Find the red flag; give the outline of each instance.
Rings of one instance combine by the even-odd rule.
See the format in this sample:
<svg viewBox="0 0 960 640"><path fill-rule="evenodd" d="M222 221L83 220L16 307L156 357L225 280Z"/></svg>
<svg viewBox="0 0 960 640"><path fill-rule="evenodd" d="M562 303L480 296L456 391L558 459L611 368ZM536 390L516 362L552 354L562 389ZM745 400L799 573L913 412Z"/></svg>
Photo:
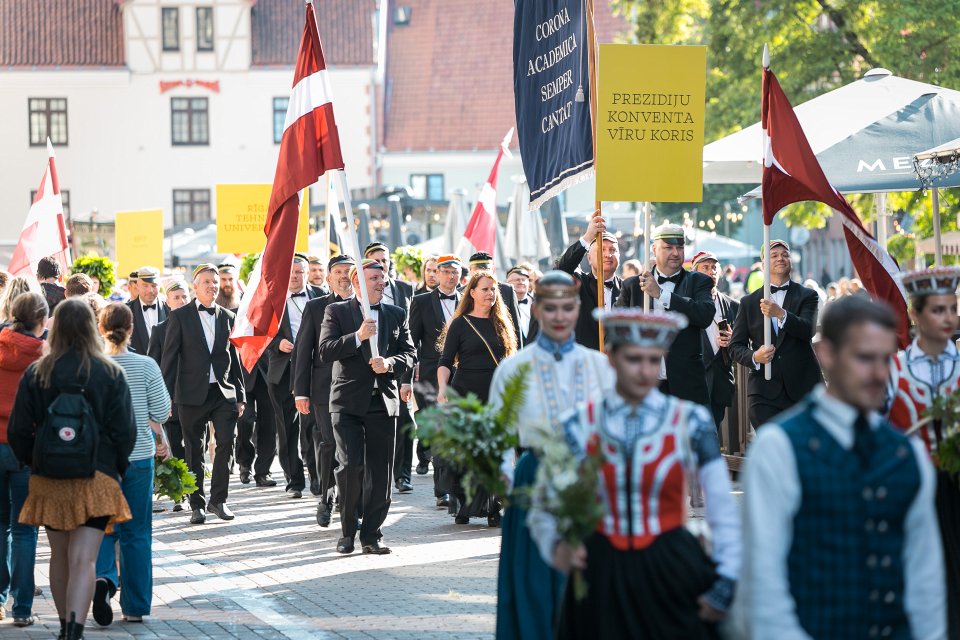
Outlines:
<svg viewBox="0 0 960 640"><path fill-rule="evenodd" d="M35 277L39 260L50 255L60 263L62 272L66 273L71 263L69 247L53 147L48 137L47 143L48 153L48 163L35 195L8 269L13 276Z"/></svg>
<svg viewBox="0 0 960 640"><path fill-rule="evenodd" d="M465 256L478 252L484 252L495 257L497 223L496 218L496 187L500 162L505 154L511 157L507 147L511 141L514 129L512 127L503 140L488 178L481 191L474 209L466 227L463 238L458 245L457 252L461 255Z"/></svg>
<svg viewBox="0 0 960 640"><path fill-rule="evenodd" d="M252 275L240 307L231 340L239 349L244 367L250 372L276 332L284 311L298 227L301 191L314 183L326 172L344 167L333 109L331 92L312 2L308 0L306 6L306 20L298 55L294 78L265 227L266 245L257 267Z"/></svg>
<svg viewBox="0 0 960 640"><path fill-rule="evenodd" d="M846 200L829 182L812 150L792 107L772 71L766 67L763 72L762 93L762 124L764 135L764 165L762 179L762 206L764 223L769 225L780 210L787 205L803 201L818 201L830 207L841 215L847 244L853 264L866 289L874 299L887 302L899 316L898 338L902 349L910 343L906 296L899 279L900 269L887 251L881 247L863 225L859 217Z"/></svg>

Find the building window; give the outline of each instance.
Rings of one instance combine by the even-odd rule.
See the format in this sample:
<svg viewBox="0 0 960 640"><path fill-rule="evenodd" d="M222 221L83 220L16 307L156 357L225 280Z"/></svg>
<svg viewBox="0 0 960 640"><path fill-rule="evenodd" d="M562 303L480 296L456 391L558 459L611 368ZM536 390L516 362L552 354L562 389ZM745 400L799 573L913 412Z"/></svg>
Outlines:
<svg viewBox="0 0 960 640"><path fill-rule="evenodd" d="M209 52L214 50L214 38L213 11L213 7L198 7L196 10L197 51Z"/></svg>
<svg viewBox="0 0 960 640"><path fill-rule="evenodd" d="M68 144L67 113L67 98L28 98L30 146L45 146L48 135L53 144L64 145Z"/></svg>
<svg viewBox="0 0 960 640"><path fill-rule="evenodd" d="M273 100L273 140L276 145L281 142L283 133L285 129L286 115L289 101L289 97L275 97Z"/></svg>
<svg viewBox="0 0 960 640"><path fill-rule="evenodd" d="M70 215L70 194L69 190L61 190L60 194L62 202L64 218L69 221ZM37 191L32 189L30 192L30 204L32 205L36 197Z"/></svg>
<svg viewBox="0 0 960 640"><path fill-rule="evenodd" d="M410 179L410 183L413 193L414 198L440 201L444 200L444 178L443 174L413 174Z"/></svg>
<svg viewBox="0 0 960 640"><path fill-rule="evenodd" d="M179 8L161 8L162 37L162 50L166 52L175 52L180 50L179 19Z"/></svg>
<svg viewBox="0 0 960 640"><path fill-rule="evenodd" d="M174 189L173 194L173 211L174 225L181 225L211 220L211 191L207 189Z"/></svg>
<svg viewBox="0 0 960 640"><path fill-rule="evenodd" d="M209 145L208 98L171 98L172 131L172 145Z"/></svg>

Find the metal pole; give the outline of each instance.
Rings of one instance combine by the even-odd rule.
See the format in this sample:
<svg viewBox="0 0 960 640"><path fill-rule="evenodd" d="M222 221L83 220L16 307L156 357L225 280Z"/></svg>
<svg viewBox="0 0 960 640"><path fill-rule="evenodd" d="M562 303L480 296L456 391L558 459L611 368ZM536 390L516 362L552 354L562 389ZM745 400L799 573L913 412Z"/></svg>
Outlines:
<svg viewBox="0 0 960 640"><path fill-rule="evenodd" d="M643 240L643 262L642 273L650 268L650 255L651 239L650 241L651 210L652 206L649 201L644 203L644 209L643 213L644 217ZM651 301L649 294L644 293L644 297L643 308L645 312L649 312Z"/></svg>
<svg viewBox="0 0 960 640"><path fill-rule="evenodd" d="M935 187L931 190L933 217L933 227L935 250L935 266L938 267L942 266L942 244L941 229L939 195L938 189Z"/></svg>
<svg viewBox="0 0 960 640"><path fill-rule="evenodd" d="M770 238L770 225L764 225L763 254L764 291L763 298L770 300L771 298L770 265L770 256L769 252ZM764 322L764 346L772 346L772 327L770 318L766 318ZM772 380L772 370L771 363L764 364L764 376L766 380Z"/></svg>
<svg viewBox="0 0 960 640"><path fill-rule="evenodd" d="M877 220L877 237L878 243L882 249L886 250L887 240L888 242L887 224L886 193L876 194Z"/></svg>

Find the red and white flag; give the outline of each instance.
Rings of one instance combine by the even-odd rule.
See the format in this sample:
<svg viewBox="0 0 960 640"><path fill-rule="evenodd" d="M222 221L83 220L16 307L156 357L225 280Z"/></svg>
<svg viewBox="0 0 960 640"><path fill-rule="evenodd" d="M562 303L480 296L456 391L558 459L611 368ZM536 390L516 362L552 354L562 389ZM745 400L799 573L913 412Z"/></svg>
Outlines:
<svg viewBox="0 0 960 640"><path fill-rule="evenodd" d="M14 276L35 277L37 270L37 266L41 258L52 256L60 263L62 272L66 273L71 263L70 253L53 147L48 137L47 142L48 162L23 227L8 270Z"/></svg>
<svg viewBox="0 0 960 640"><path fill-rule="evenodd" d="M512 157L508 149L515 129L511 128L503 140L488 178L481 191L476 204L456 252L465 258L470 255L477 252L485 252L492 256L496 256L497 221L496 216L496 186L498 178L499 165L504 155Z"/></svg>
<svg viewBox="0 0 960 640"><path fill-rule="evenodd" d="M816 201L825 204L841 215L847 244L853 264L866 289L874 299L886 301L899 316L898 338L902 349L909 344L909 324L905 292L899 279L900 269L889 254L864 227L859 217L847 201L828 181L777 78L769 68L764 68L762 85L762 125L764 133L764 165L762 179L762 206L764 223L769 225L780 210L787 205L803 201Z"/></svg>
<svg viewBox="0 0 960 640"><path fill-rule="evenodd" d="M243 366L250 371L277 332L285 307L299 220L301 191L313 184L329 170L342 170L344 166L333 109L331 92L312 0L307 0L305 25L296 63L294 82L290 97L265 227L266 243L263 253L247 284L246 292L241 302L231 340L239 349Z"/></svg>

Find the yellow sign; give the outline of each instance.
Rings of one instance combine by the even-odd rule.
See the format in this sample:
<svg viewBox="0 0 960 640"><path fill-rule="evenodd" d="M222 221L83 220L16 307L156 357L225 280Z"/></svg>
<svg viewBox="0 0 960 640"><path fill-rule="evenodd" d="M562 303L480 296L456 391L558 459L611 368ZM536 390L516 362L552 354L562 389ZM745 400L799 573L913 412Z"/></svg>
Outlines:
<svg viewBox="0 0 960 640"><path fill-rule="evenodd" d="M117 254L117 273L122 277L144 266L153 266L162 272L164 265L163 243L164 231L163 210L146 210L148 211L118 212L115 217L115 243Z"/></svg>
<svg viewBox="0 0 960 640"><path fill-rule="evenodd" d="M217 252L231 254L260 253L264 248L266 240L264 229L272 185L268 184L217 184L216 192ZM308 199L305 193L302 202L296 247L297 252L307 252L309 227L308 212Z"/></svg>
<svg viewBox="0 0 960 640"><path fill-rule="evenodd" d="M702 160L705 107L706 47L696 46L644 45L623 45L607 44L600 46L599 67L596 178L596 199L607 201L702 202Z"/></svg>

